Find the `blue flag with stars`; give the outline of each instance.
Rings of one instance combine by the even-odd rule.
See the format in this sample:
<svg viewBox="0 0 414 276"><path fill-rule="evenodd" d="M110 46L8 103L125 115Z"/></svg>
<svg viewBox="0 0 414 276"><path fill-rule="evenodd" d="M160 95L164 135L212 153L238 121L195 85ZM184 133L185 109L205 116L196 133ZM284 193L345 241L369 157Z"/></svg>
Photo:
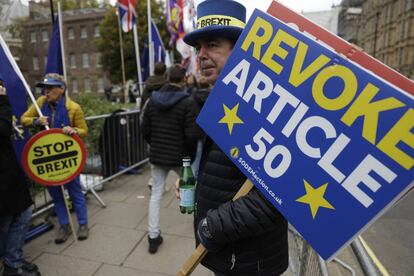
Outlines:
<svg viewBox="0 0 414 276"><path fill-rule="evenodd" d="M154 64L158 62L165 62L165 57L166 53L163 42L157 27L154 21L152 19L151 21L151 25L152 41L154 49ZM143 51L143 55L141 60L142 74L142 78L144 82L149 76L150 74L150 65L148 40L147 38L147 42Z"/></svg>
<svg viewBox="0 0 414 276"><path fill-rule="evenodd" d="M20 125L20 118L22 114L26 111L27 107L27 92L24 84L25 80L14 58L7 45L0 34L0 74L5 86L10 103L12 108L13 116L15 120L16 125ZM14 143L16 154L19 159L21 158L21 154L26 143L29 137L29 133L25 131L22 137L15 136Z"/></svg>
<svg viewBox="0 0 414 276"><path fill-rule="evenodd" d="M56 16L53 26L52 33L49 45L48 52L47 62L45 70L45 74L50 73L57 73L61 75L65 74L64 73L63 70L63 66L62 53L60 35L59 22L59 18L60 17Z"/></svg>
<svg viewBox="0 0 414 276"><path fill-rule="evenodd" d="M414 97L405 91L400 90L374 74L328 48L317 41L263 12L255 10L233 50L197 120L202 128L264 195L287 219L325 260L330 259L368 225L414 186L414 108Z"/></svg>

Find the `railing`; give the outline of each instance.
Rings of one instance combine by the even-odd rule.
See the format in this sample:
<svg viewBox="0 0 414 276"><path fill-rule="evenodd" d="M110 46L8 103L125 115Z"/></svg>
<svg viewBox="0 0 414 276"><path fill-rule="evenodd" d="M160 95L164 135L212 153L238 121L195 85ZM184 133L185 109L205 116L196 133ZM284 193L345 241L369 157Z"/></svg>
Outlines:
<svg viewBox="0 0 414 276"><path fill-rule="evenodd" d="M80 175L81 179L81 183L85 191L90 191L104 208L105 204L95 192L96 187L105 183L124 173L131 171L148 161L147 156L146 144L142 136L139 118L141 112L119 110L119 112L97 116L86 117L86 119L89 129L89 133L84 141L87 151L87 159L85 167ZM32 189L34 203L35 201L33 215L35 217L42 214L53 206L51 198L45 189L34 183Z"/></svg>
<svg viewBox="0 0 414 276"><path fill-rule="evenodd" d="M294 276L329 276L328 267L328 263L323 260L317 253L295 229L289 225L289 266L290 270ZM350 247L355 254L356 260L364 274L364 275L375 276L380 275L376 266L373 262L365 248L360 241L361 237L359 235L350 245ZM336 263L349 273L344 275L356 276L355 269L340 259L336 257L331 260Z"/></svg>

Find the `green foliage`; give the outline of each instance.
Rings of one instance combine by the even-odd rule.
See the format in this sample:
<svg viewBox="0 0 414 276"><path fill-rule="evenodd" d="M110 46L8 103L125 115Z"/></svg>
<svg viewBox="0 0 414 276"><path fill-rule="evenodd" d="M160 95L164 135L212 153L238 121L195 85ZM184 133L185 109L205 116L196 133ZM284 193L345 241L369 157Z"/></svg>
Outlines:
<svg viewBox="0 0 414 276"><path fill-rule="evenodd" d="M7 31L11 34L13 38L22 40L23 42L26 35L26 27L29 17L17 17L12 19L12 23L11 24L7 26ZM13 55L21 57L23 55L24 49L21 47L14 47Z"/></svg>
<svg viewBox="0 0 414 276"><path fill-rule="evenodd" d="M94 94L88 93L79 93L73 100L78 103L82 108L84 112L86 117L89 116L108 114L113 112L116 110L123 108L127 108L130 106L126 105L118 104L110 102L105 99Z"/></svg>
<svg viewBox="0 0 414 276"><path fill-rule="evenodd" d="M12 19L12 23L11 24L7 26L7 31L13 36L11 37L23 39L24 38L26 22L28 21L29 17L17 17Z"/></svg>
<svg viewBox="0 0 414 276"><path fill-rule="evenodd" d="M110 80L114 83L119 83L122 81L121 62L119 35L118 18L116 14L117 8L114 8L109 10L105 18L101 24L100 29L101 37L96 41L101 54L101 63L105 71L109 73ZM125 68L126 79L137 79L136 60L133 39L133 31L126 33L122 32ZM164 1L155 0L151 0L151 5L152 17L158 27L165 46L168 45L169 36L166 25ZM147 16L147 1L137 1L137 20L140 54L142 56L147 36L148 25Z"/></svg>

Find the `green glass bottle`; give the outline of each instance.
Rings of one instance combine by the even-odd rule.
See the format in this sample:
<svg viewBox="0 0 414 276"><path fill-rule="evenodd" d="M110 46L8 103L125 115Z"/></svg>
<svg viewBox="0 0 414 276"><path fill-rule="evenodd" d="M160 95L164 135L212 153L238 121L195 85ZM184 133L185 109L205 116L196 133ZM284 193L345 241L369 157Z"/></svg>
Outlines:
<svg viewBox="0 0 414 276"><path fill-rule="evenodd" d="M196 182L191 166L191 159L188 157L183 157L183 166L182 173L180 177L179 185L180 201L180 209L181 213L185 214L186 213L190 214L194 212L195 208L195 186Z"/></svg>

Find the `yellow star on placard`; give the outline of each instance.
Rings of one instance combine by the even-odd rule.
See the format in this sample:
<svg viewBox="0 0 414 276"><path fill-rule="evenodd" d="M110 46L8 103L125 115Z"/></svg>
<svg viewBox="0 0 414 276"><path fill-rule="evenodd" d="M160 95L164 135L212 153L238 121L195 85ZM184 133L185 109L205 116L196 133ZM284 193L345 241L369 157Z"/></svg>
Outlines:
<svg viewBox="0 0 414 276"><path fill-rule="evenodd" d="M237 116L238 106L239 108L239 103L238 103L231 109L229 109L224 103L223 106L225 115L224 116L219 122L219 123L223 123L227 124L230 135L232 134L232 131L234 124L241 124L245 123Z"/></svg>
<svg viewBox="0 0 414 276"><path fill-rule="evenodd" d="M323 197L327 187L328 183L326 183L319 187L315 189L304 179L304 183L306 191L305 195L297 199L296 201L303 203L309 204L311 211L313 219L315 219L317 211L318 211L319 207L322 207L332 209L336 209Z"/></svg>

